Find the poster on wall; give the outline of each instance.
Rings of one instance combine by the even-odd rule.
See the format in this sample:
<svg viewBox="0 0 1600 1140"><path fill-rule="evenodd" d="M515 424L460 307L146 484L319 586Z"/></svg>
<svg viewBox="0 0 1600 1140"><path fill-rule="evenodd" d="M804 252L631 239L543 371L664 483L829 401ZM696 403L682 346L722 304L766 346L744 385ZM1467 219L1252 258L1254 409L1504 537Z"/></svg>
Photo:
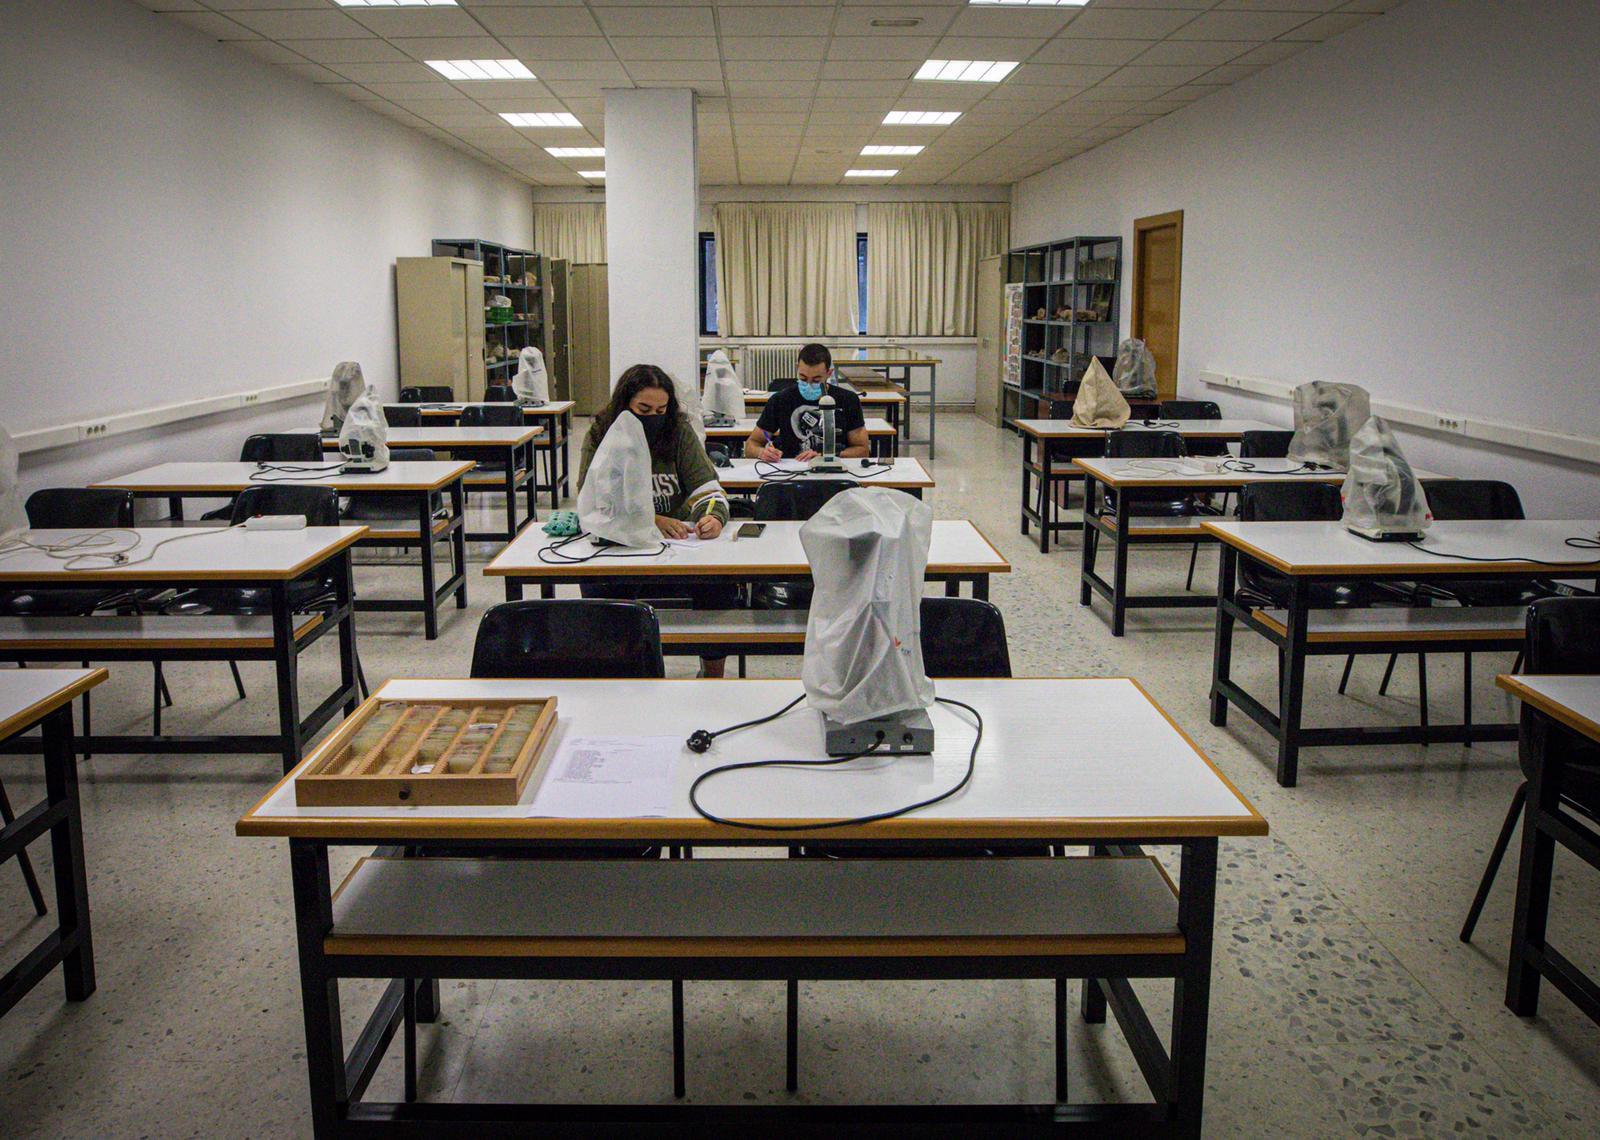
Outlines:
<svg viewBox="0 0 1600 1140"><path fill-rule="evenodd" d="M1022 283L1012 283L1005 286L1006 316L1005 345L1003 372L1003 383L1014 386L1020 385L1020 376L1022 349L1023 287Z"/></svg>

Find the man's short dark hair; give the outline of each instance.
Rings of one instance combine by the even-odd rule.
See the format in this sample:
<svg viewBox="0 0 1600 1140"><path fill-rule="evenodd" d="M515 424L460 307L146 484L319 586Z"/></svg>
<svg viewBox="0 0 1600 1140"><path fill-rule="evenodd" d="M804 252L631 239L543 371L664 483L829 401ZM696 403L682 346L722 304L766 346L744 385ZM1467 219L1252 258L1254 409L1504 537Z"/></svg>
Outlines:
<svg viewBox="0 0 1600 1140"><path fill-rule="evenodd" d="M819 343L808 343L801 348L798 354L799 363L814 366L820 365L831 368L833 363L830 351L827 347Z"/></svg>

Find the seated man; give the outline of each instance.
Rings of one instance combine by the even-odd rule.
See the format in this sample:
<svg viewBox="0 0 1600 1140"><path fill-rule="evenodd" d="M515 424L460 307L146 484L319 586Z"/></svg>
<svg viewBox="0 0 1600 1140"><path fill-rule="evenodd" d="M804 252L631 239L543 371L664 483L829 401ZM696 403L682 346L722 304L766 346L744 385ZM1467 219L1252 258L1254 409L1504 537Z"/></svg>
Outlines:
<svg viewBox="0 0 1600 1140"><path fill-rule="evenodd" d="M825 392L835 401L835 421L840 458L868 456L869 444L860 398L853 392L832 383L833 369L830 351L820 343L806 344L799 352L796 384L771 395L744 447L744 456L770 462L786 457L805 461L818 457L823 450L822 413L818 404Z"/></svg>

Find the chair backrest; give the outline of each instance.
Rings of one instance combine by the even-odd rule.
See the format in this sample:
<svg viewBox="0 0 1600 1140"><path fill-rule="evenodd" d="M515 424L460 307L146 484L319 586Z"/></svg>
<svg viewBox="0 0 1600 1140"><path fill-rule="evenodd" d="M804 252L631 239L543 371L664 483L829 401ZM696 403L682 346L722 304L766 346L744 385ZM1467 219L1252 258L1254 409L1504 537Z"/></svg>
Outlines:
<svg viewBox="0 0 1600 1140"><path fill-rule="evenodd" d="M402 387L400 391L400 403L449 403L455 400L454 388L437 384L436 386L414 386Z"/></svg>
<svg viewBox="0 0 1600 1140"><path fill-rule="evenodd" d="M134 508L132 492L112 489L86 488L50 488L34 491L24 504L29 526L38 529L98 528L126 528L134 525Z"/></svg>
<svg viewBox="0 0 1600 1140"><path fill-rule="evenodd" d="M1240 450L1240 458L1286 458L1294 433L1290 431L1266 430L1248 430L1241 433Z"/></svg>
<svg viewBox="0 0 1600 1140"><path fill-rule="evenodd" d="M313 433L261 433L248 436L241 448L241 462L318 462L325 458L321 435Z"/></svg>
<svg viewBox="0 0 1600 1140"><path fill-rule="evenodd" d="M924 597L921 602L921 643L925 670L929 677L1008 677L1012 676L1003 618L997 607L985 600L957 597Z"/></svg>
<svg viewBox="0 0 1600 1140"><path fill-rule="evenodd" d="M483 398L485 402L496 403L515 403L517 399L516 393L510 385L502 384L487 385Z"/></svg>
<svg viewBox="0 0 1600 1140"><path fill-rule="evenodd" d="M785 377L776 377L769 380L768 385L769 392L776 393L790 387L794 386L798 381L796 377L792 376Z"/></svg>
<svg viewBox="0 0 1600 1140"><path fill-rule="evenodd" d="M390 448L390 461L429 462L435 461L436 452L430 448L410 447Z"/></svg>
<svg viewBox="0 0 1600 1140"><path fill-rule="evenodd" d="M383 407L384 417L389 427L421 427L421 413L419 408L413 405L405 404L390 404Z"/></svg>
<svg viewBox="0 0 1600 1140"><path fill-rule="evenodd" d="M1319 482L1284 482L1251 483L1240 490L1240 520L1245 521L1336 521L1342 518L1343 510L1339 487Z"/></svg>
<svg viewBox="0 0 1600 1140"><path fill-rule="evenodd" d="M1219 405L1213 401L1176 399L1161 401L1160 406L1160 418L1186 420L1214 420L1222 418Z"/></svg>
<svg viewBox="0 0 1600 1140"><path fill-rule="evenodd" d="M654 609L644 602L589 599L553 599L501 603L487 610L479 625L470 672L473 678L662 678L664 671L658 622Z"/></svg>
<svg viewBox="0 0 1600 1140"><path fill-rule="evenodd" d="M1544 598L1529 605L1526 621L1526 674L1600 674L1600 598ZM1555 756L1570 766L1567 770L1563 789L1565 797L1592 816L1600 815L1600 744L1562 725L1548 715L1524 703L1520 719L1519 734L1520 761L1525 775L1531 778L1535 770Z"/></svg>
<svg viewBox="0 0 1600 1140"><path fill-rule="evenodd" d="M1496 480L1464 479L1423 479L1422 485L1431 512L1436 520L1493 520L1524 519L1525 515L1518 493L1509 483Z"/></svg>
<svg viewBox="0 0 1600 1140"><path fill-rule="evenodd" d="M517 427L522 425L524 421L522 410L514 405L498 405L488 406L477 404L464 407L460 419L461 427Z"/></svg>
<svg viewBox="0 0 1600 1140"><path fill-rule="evenodd" d="M234 502L230 523L237 525L256 515L304 515L308 526L339 526L338 494L333 488L295 485L265 485L250 487L240 492Z"/></svg>
<svg viewBox="0 0 1600 1140"><path fill-rule="evenodd" d="M1158 403L1142 401L1129 401L1130 412L1129 417L1130 421L1154 420L1161 417L1161 407Z"/></svg>
<svg viewBox="0 0 1600 1140"><path fill-rule="evenodd" d="M755 519L760 520L808 520L837 494L853 489L858 485L852 480L806 478L796 481L763 483L758 490L755 507Z"/></svg>
<svg viewBox="0 0 1600 1140"><path fill-rule="evenodd" d="M1105 453L1108 457L1145 458L1174 458L1183 456L1183 440L1177 432L1156 430L1139 430L1129 431L1119 430L1107 433Z"/></svg>

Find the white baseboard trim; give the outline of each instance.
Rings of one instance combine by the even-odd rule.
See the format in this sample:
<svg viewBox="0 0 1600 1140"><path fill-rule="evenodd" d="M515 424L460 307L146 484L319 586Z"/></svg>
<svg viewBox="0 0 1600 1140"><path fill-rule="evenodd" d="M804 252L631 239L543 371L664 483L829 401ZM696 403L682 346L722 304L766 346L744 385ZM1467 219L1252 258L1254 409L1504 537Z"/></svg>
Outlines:
<svg viewBox="0 0 1600 1140"><path fill-rule="evenodd" d="M279 402L321 395L326 391L330 379L322 378L170 404L134 412L120 413L95 419L17 433L14 438L20 453L37 452L76 443L132 433L187 420Z"/></svg>
<svg viewBox="0 0 1600 1140"><path fill-rule="evenodd" d="M1544 428L1486 420L1457 412L1435 411L1374 397L1371 403L1373 412L1394 423L1549 456L1555 456L1600 466L1600 440L1557 432ZM1207 386L1252 394L1283 401L1290 401L1295 385L1281 381L1202 370L1198 377Z"/></svg>

